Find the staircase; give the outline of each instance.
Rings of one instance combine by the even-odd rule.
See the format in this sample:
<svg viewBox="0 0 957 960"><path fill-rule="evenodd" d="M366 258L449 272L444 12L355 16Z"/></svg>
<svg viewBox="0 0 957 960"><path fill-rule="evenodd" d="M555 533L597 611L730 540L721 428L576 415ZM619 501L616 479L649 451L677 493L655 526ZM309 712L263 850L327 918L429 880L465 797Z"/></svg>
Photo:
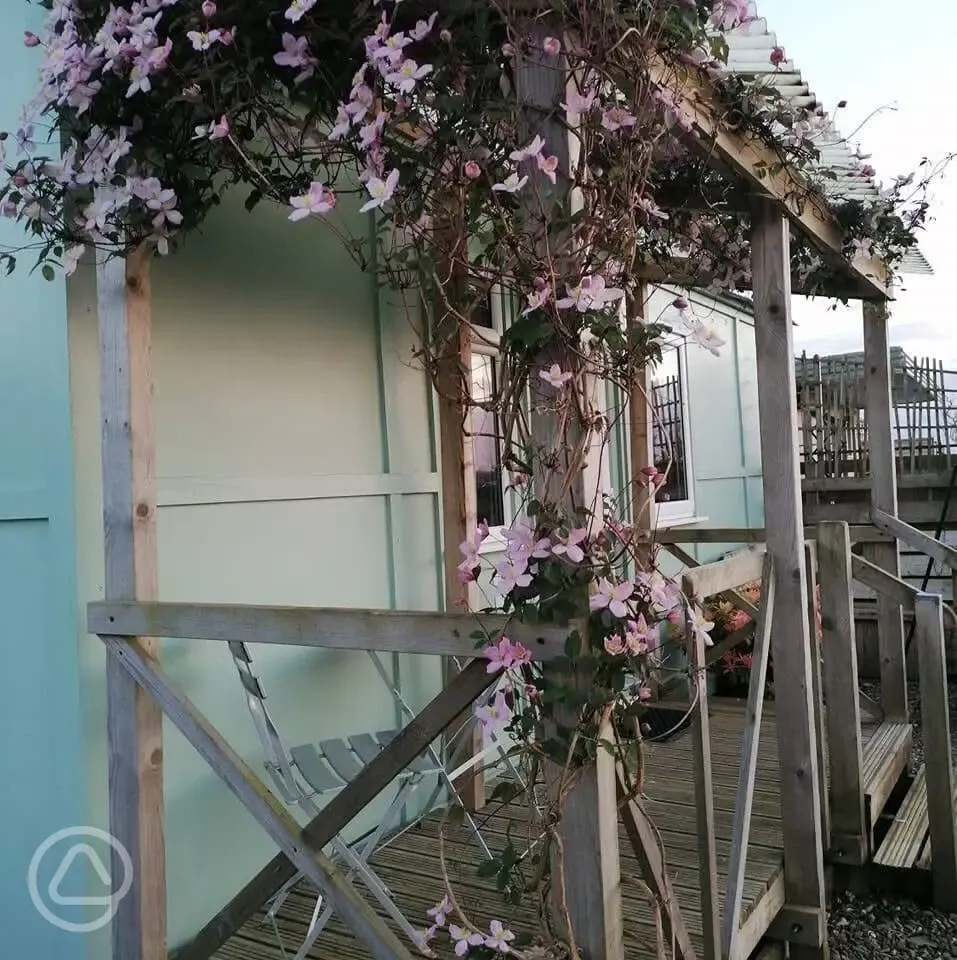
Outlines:
<svg viewBox="0 0 957 960"><path fill-rule="evenodd" d="M929 821L927 799L926 767L921 765L888 831L874 857L873 864L891 869L908 870L917 867L929 869L930 863ZM926 867L922 856L926 850Z"/></svg>

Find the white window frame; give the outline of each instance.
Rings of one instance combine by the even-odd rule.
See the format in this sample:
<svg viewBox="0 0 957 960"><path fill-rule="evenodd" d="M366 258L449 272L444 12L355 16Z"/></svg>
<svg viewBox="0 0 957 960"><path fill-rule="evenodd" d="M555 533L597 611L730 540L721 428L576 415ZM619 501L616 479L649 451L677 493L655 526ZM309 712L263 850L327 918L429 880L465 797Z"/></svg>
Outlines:
<svg viewBox="0 0 957 960"><path fill-rule="evenodd" d="M678 360L678 373L681 395L682 421L684 441L686 482L688 493L688 498L676 501L655 502L655 527L665 527L697 519L695 513L695 485L694 454L692 440L689 396L690 390L690 379L688 375L688 351L687 342L684 337L675 335L664 339L661 353L672 350L676 352ZM653 459L654 444L654 423L649 433L650 455ZM654 386L654 371L652 371L650 386Z"/></svg>
<svg viewBox="0 0 957 960"><path fill-rule="evenodd" d="M494 284L489 293L489 309L492 327L471 325L471 353L490 357L494 366L500 356L501 339L505 326L504 294L499 284ZM504 531L511 527L515 519L512 498L508 492L509 472L503 465L501 470L502 476L503 506L503 524L490 527L489 535L478 550L480 555L505 551L507 544ZM471 481L477 484L477 475L473 466ZM500 442L499 462L504 460Z"/></svg>

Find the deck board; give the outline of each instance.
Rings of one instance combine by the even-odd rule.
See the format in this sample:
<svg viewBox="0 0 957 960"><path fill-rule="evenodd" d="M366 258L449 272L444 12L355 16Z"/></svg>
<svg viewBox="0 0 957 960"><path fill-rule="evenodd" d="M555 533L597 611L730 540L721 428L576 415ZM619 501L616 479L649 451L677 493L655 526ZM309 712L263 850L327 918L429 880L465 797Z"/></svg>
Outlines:
<svg viewBox="0 0 957 960"><path fill-rule="evenodd" d="M691 741L687 730L671 741L646 747L643 784L646 808L663 838L665 857L682 913L696 950L701 953L701 919ZM779 895L783 862L774 702L766 704L762 724L742 918L743 923L764 899ZM373 864L414 926L427 926L426 910L443 896L444 884L439 867L438 814L433 814L376 853ZM733 815L744 713L742 702L714 700L710 705L717 857L722 902L730 855ZM454 890L471 917L481 925L498 916L508 917L517 931L539 929L531 906L503 907L491 881L477 879L476 868L482 856L458 826L449 828L444 857ZM639 876L637 863L623 828L620 833L626 949L630 960L650 960L654 955L653 914L636 881ZM281 960L282 954L271 925L260 912L214 955L217 960ZM485 840L493 850L501 848L510 829L516 846L528 841L527 812L522 806L485 808L479 818ZM316 894L301 884L279 911L277 922L291 957L305 935ZM312 949L309 960L369 960L370 953L334 918ZM440 958L454 957L443 941L435 949ZM880 727L865 722L865 742Z"/></svg>

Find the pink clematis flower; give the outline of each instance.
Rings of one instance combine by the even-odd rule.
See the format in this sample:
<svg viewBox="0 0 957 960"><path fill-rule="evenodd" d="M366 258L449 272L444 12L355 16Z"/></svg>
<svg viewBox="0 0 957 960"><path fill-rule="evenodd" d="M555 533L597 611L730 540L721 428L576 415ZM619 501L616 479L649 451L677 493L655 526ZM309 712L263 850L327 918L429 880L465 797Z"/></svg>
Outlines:
<svg viewBox="0 0 957 960"><path fill-rule="evenodd" d="M503 692L499 691L489 704L476 707L475 712L476 719L481 723L483 730L493 729L509 721L511 717ZM457 954L461 956L465 951L459 953L456 947ZM455 928L450 926L450 933Z"/></svg>
<svg viewBox="0 0 957 960"><path fill-rule="evenodd" d="M207 51L213 46L221 41L223 31L216 29L206 31L188 31L187 36L194 50L199 51Z"/></svg>
<svg viewBox="0 0 957 960"><path fill-rule="evenodd" d="M651 644L657 637L657 627L648 625L643 615L640 613L637 620L628 621L625 637L625 641L629 650L633 655L640 656L647 653Z"/></svg>
<svg viewBox="0 0 957 960"><path fill-rule="evenodd" d="M485 648L484 654L488 661L487 673L491 674L503 670L507 670L511 668L514 662L515 649L512 643L506 636L502 636L497 644L491 644Z"/></svg>
<svg viewBox="0 0 957 960"><path fill-rule="evenodd" d="M772 65L778 67L785 61L785 54L783 48L779 46L775 46L772 50L769 58Z"/></svg>
<svg viewBox="0 0 957 960"><path fill-rule="evenodd" d="M450 924L449 929L449 934L455 943L454 952L456 956L461 957L466 955L471 947L484 945L485 937L479 933L474 933L454 925Z"/></svg>
<svg viewBox="0 0 957 960"><path fill-rule="evenodd" d="M501 594L507 594L518 588L525 588L531 585L532 576L528 569L528 557L515 557L496 564L496 575L493 581L493 585Z"/></svg>
<svg viewBox="0 0 957 960"><path fill-rule="evenodd" d="M317 0L292 0L284 15L286 19L293 23L300 21L305 14L315 6Z"/></svg>
<svg viewBox="0 0 957 960"><path fill-rule="evenodd" d="M554 155L546 156L539 154L537 158L537 164L538 168L550 181L553 185L557 182L558 157Z"/></svg>
<svg viewBox="0 0 957 960"><path fill-rule="evenodd" d="M526 521L521 521L512 528L504 531L504 535L507 541L506 555L511 559L524 557L542 559L550 555L551 543L547 538L535 539L535 531L531 524Z"/></svg>
<svg viewBox="0 0 957 960"><path fill-rule="evenodd" d="M414 89L417 81L421 79L433 71L433 66L429 64L419 65L415 60L405 59L397 70L388 73L385 77L386 82L405 93L411 93Z"/></svg>
<svg viewBox="0 0 957 960"><path fill-rule="evenodd" d="M583 94L573 90L567 94L567 100L561 105L565 110L568 123L572 125L576 124L580 118L590 112L596 101L596 93L592 90L588 90Z"/></svg>
<svg viewBox="0 0 957 960"><path fill-rule="evenodd" d="M367 190L371 198L360 208L360 212L366 212L381 206L392 199L399 177L399 171L394 169L387 176L384 180L374 176L370 177L366 185Z"/></svg>
<svg viewBox="0 0 957 960"><path fill-rule="evenodd" d="M427 915L433 919L433 925L432 930L437 928L444 927L448 916L452 911L452 905L449 896L445 895L440 902L433 907L427 910Z"/></svg>
<svg viewBox="0 0 957 960"><path fill-rule="evenodd" d="M437 12L433 12L428 20L418 20L415 26L409 30L409 35L413 41L417 42L425 39L432 30L438 16Z"/></svg>
<svg viewBox="0 0 957 960"><path fill-rule="evenodd" d="M720 349L727 343L717 333L714 329L696 320L689 327L689 336L696 344L716 356L720 356Z"/></svg>
<svg viewBox="0 0 957 960"><path fill-rule="evenodd" d="M289 199L293 210L288 219L294 221L298 221L314 215L323 215L332 211L336 204L336 194L319 182L313 182L306 194Z"/></svg>
<svg viewBox="0 0 957 960"><path fill-rule="evenodd" d="M559 39L555 37L550 36L545 38L542 45L544 53L550 56L557 56L561 51L561 43Z"/></svg>
<svg viewBox="0 0 957 960"><path fill-rule="evenodd" d="M494 184L492 188L493 192L504 192L514 194L523 188L529 179L527 175L520 178L517 173L513 173L500 183Z"/></svg>
<svg viewBox="0 0 957 960"><path fill-rule="evenodd" d="M469 160L464 164L463 171L466 177L471 180L475 180L481 176L481 168L477 162L473 160Z"/></svg>
<svg viewBox="0 0 957 960"><path fill-rule="evenodd" d="M607 608L613 616L622 619L628 617L629 610L627 603L634 591L634 583L630 580L625 580L618 584L614 584L608 578L599 578L596 590L589 598L589 607L593 613Z"/></svg>
<svg viewBox="0 0 957 960"><path fill-rule="evenodd" d="M612 656L618 656L624 653L626 648L625 642L619 634L615 633L605 637L604 642L604 648L607 653Z"/></svg>
<svg viewBox="0 0 957 960"><path fill-rule="evenodd" d="M566 536L557 535L558 543L553 546L552 553L557 556L565 556L571 563L581 563L586 556L580 545L587 539L588 531L586 527L571 530Z"/></svg>
<svg viewBox="0 0 957 960"><path fill-rule="evenodd" d="M568 382L573 379L573 374L569 372L563 372L560 367L556 362L548 369L539 370L539 377L551 386L557 389L561 388Z"/></svg>
<svg viewBox="0 0 957 960"><path fill-rule="evenodd" d="M530 293L526 295L527 306L522 312L523 316L535 310L540 308L551 299L552 293L552 288L539 278L535 282L535 289Z"/></svg>
<svg viewBox="0 0 957 960"><path fill-rule="evenodd" d="M536 135L530 143L523 148L511 152L510 157L515 163L536 158L541 154L546 142L540 135Z"/></svg>
<svg viewBox="0 0 957 960"><path fill-rule="evenodd" d="M625 109L618 106L613 106L603 111L602 119L602 127L609 132L615 132L624 128L630 127L634 127L637 121L635 116Z"/></svg>
<svg viewBox="0 0 957 960"><path fill-rule="evenodd" d="M510 952L509 942L515 939L515 935L498 920L492 920L490 924L490 934L485 939L485 946L503 953Z"/></svg>
<svg viewBox="0 0 957 960"><path fill-rule="evenodd" d="M217 11L216 3L211 0L204 0L200 7L203 14L207 19L213 17Z"/></svg>
<svg viewBox="0 0 957 960"><path fill-rule="evenodd" d="M730 30L750 20L748 9L748 0L715 0L712 10L711 19L717 29L724 31Z"/></svg>

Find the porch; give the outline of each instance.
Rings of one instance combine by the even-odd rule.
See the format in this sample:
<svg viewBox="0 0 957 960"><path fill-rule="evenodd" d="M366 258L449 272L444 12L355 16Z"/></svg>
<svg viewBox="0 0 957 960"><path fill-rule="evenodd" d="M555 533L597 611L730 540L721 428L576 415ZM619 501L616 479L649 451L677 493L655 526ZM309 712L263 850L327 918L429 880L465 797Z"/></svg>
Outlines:
<svg viewBox="0 0 957 960"><path fill-rule="evenodd" d="M659 833L673 889L697 956L705 956L699 878L700 865L694 787L689 775L694 763L689 731L685 730L669 740L648 746L642 808ZM783 843L780 812L779 767L774 704L769 702L763 718L741 916L740 956L747 957L757 947L784 903ZM386 881L405 915L426 922L426 910L442 899L447 887L437 869L440 848L439 831L445 815L438 811L385 846L371 860L376 872ZM742 752L747 714L744 701L714 698L709 702L718 880L722 890L727 880L733 843L738 762ZM304 941L315 903L316 891L305 883L299 885L277 912L275 929L264 906L214 954L215 960L282 960L277 931L288 949ZM910 753L910 725L878 722L871 718L863 722L864 792L871 818L876 821ZM624 821L619 828L623 885L625 950L635 960L654 960L657 956L656 916L645 890L642 868ZM447 825L445 845L446 866L457 896L480 925L494 919L501 896L493 881L475 876L483 854L460 825ZM509 829L523 842L536 840L525 806L492 803L476 817L493 853L501 853ZM316 960L371 960L372 952L340 921L334 920L307 956ZM510 914L516 933L537 929L531 903ZM443 945L435 948L439 956L452 958L452 951ZM665 701L662 706L680 709L683 705Z"/></svg>

